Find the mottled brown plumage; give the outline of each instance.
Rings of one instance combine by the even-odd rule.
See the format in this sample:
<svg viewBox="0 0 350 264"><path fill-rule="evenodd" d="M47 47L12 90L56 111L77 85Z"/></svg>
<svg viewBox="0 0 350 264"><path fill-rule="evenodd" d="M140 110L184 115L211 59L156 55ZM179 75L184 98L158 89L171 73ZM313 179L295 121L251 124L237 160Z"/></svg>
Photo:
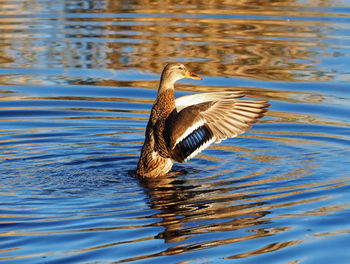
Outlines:
<svg viewBox="0 0 350 264"><path fill-rule="evenodd" d="M184 78L200 79L201 78L189 72L183 64L179 63L170 63L163 70L159 86L157 98L152 108L150 118L146 128L145 139L136 171L139 176L146 177L154 177L165 175L171 168L175 160L181 162L188 160L213 143L218 143L229 137L234 137L244 132L265 113L268 106L267 102L262 100L240 100L236 98L244 96L243 92L228 92L206 93L185 96L175 99L174 94L174 83L178 80Z"/></svg>

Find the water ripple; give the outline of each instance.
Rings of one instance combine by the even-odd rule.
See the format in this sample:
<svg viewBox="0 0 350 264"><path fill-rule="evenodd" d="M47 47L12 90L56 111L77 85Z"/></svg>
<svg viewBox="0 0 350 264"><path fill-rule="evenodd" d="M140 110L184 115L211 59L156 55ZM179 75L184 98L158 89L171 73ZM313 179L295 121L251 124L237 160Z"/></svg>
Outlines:
<svg viewBox="0 0 350 264"><path fill-rule="evenodd" d="M219 1L189 3L185 1L155 2L123 1L5 1L0 2L0 198L0 261L8 263L75 263L79 262L148 263L219 263L237 261L241 263L311 263L324 262L343 263L350 257L347 249L350 227L346 220L350 209L349 148L350 144L349 27L349 4L345 1L315 3L311 1L241 1L234 3ZM175 174L166 178L144 181L134 174L147 120L156 94L159 76L166 61L185 61L192 70L204 78L201 82L178 82L176 96L199 92L228 91L244 91L248 97L269 100L271 105L268 115L242 136L214 145L187 163L174 165Z"/></svg>

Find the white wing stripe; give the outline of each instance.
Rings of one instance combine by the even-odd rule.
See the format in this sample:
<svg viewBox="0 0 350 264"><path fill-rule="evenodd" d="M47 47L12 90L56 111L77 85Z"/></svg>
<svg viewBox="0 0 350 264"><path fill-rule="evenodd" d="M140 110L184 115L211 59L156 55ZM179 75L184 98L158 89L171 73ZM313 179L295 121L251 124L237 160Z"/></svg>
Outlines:
<svg viewBox="0 0 350 264"><path fill-rule="evenodd" d="M202 145L193 152L184 160L185 162L197 155L199 153L206 148L211 144L214 142L215 142L216 138L214 137Z"/></svg>

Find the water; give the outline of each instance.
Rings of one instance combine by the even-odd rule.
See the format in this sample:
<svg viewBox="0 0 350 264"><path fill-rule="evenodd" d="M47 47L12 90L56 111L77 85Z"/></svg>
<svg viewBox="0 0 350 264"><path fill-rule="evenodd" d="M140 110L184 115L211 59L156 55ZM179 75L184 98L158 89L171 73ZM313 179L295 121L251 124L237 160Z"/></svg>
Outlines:
<svg viewBox="0 0 350 264"><path fill-rule="evenodd" d="M4 263L318 263L350 263L350 225L348 219L350 211L350 84L350 4L346 1L237 1L235 5L227 1L80 1L4 1L0 2L0 217L0 260ZM196 74L204 77L202 81L180 81L177 86L177 96L199 92L244 90L250 98L271 100L269 114L244 135L212 146L190 162L173 166L177 175L144 183L134 174L150 109L156 95L158 80L162 69L168 61L185 61Z"/></svg>

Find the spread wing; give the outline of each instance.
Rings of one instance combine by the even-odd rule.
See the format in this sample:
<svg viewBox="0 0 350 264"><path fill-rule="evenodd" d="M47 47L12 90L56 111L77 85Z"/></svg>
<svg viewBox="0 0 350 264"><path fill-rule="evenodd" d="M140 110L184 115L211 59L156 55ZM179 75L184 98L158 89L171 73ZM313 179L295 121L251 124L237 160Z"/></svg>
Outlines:
<svg viewBox="0 0 350 264"><path fill-rule="evenodd" d="M206 93L187 96L176 99L176 108L166 121L165 138L174 159L181 162L189 160L213 143L218 143L225 139L234 137L242 133L251 127L267 110L268 105L266 100L241 100L236 98L242 96L242 93L225 93Z"/></svg>
<svg viewBox="0 0 350 264"><path fill-rule="evenodd" d="M180 97L175 100L176 108L177 111L179 112L183 109L189 106L206 102L225 100L237 98L245 96L243 95L245 94L241 91L236 91L232 92L221 92L203 93L188 95Z"/></svg>

